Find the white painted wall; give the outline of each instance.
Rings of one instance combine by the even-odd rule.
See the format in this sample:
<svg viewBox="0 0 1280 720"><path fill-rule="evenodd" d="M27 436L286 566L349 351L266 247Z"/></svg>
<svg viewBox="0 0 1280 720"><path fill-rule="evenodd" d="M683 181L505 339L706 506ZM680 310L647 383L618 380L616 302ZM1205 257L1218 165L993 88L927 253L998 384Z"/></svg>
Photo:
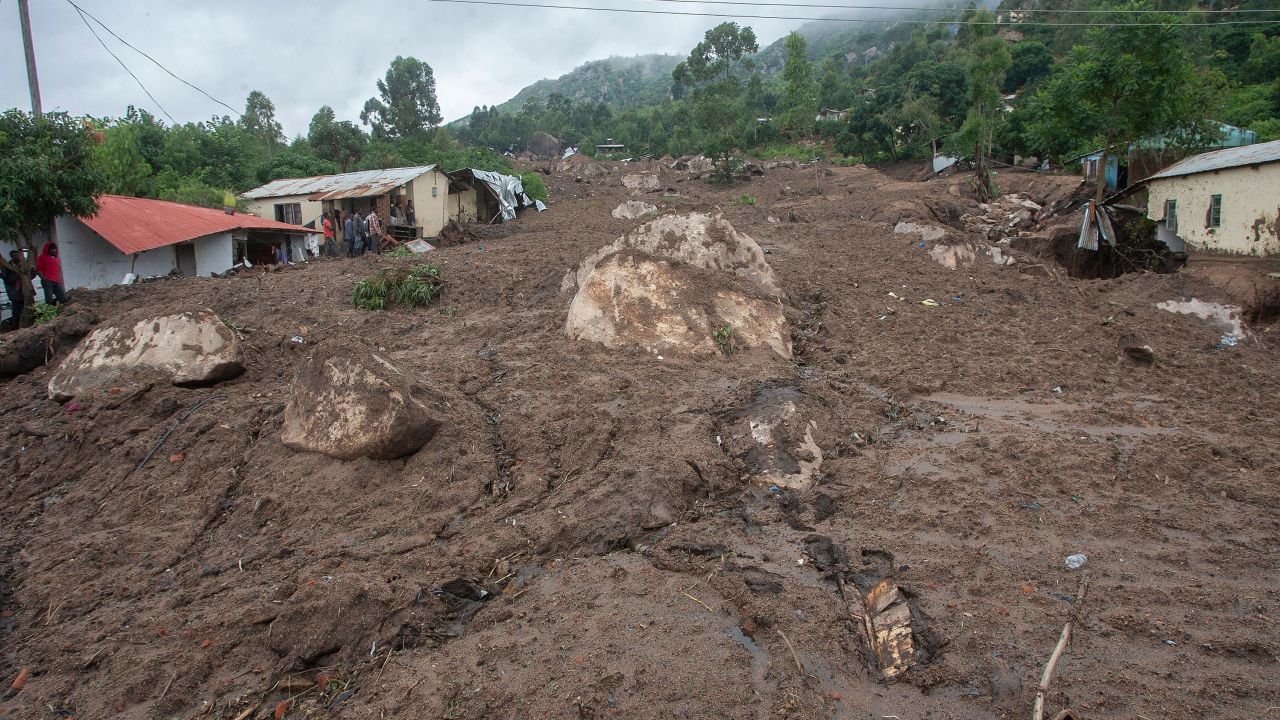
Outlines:
<svg viewBox="0 0 1280 720"><path fill-rule="evenodd" d="M232 232L224 232L195 239L196 270L198 276L208 276L225 272L231 269L234 263L233 252Z"/></svg>
<svg viewBox="0 0 1280 720"><path fill-rule="evenodd" d="M415 178L411 183L410 196L414 203L416 224L421 227L423 237L437 237L448 220L448 179L443 173L436 169ZM436 193L433 197L433 187Z"/></svg>
<svg viewBox="0 0 1280 720"><path fill-rule="evenodd" d="M275 205L280 204L299 203L303 225L318 219L322 213L323 207L322 202L307 199L309 195L288 196L256 199L238 199L237 208L268 220L276 220Z"/></svg>
<svg viewBox="0 0 1280 720"><path fill-rule="evenodd" d="M1163 224L1167 199L1177 200L1177 234L1189 249L1210 252L1263 256L1280 255L1280 161L1266 164L1233 168L1191 175L1152 180L1149 184L1148 217ZM1221 226L1216 228L1205 227L1210 198L1214 194L1222 195Z"/></svg>

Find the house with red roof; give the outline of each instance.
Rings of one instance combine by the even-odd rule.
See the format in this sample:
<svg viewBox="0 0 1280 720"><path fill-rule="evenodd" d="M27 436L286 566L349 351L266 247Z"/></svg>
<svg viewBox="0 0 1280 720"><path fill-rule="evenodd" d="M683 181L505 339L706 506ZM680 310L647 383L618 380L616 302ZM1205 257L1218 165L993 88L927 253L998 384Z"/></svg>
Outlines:
<svg viewBox="0 0 1280 720"><path fill-rule="evenodd" d="M122 283L129 274L142 278L172 275L209 276L224 273L247 259L253 265L273 261L281 244L290 249L292 258L301 259L306 236L314 230L249 214L212 209L159 200L105 194L98 199L99 211L92 217L59 216L55 221L54 236L59 248L66 288L100 288Z"/></svg>

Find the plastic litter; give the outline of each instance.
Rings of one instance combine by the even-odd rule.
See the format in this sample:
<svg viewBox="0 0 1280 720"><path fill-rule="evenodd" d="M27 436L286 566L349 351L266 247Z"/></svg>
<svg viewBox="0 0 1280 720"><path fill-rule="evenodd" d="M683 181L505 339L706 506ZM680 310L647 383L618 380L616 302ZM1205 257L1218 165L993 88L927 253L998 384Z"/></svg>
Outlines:
<svg viewBox="0 0 1280 720"><path fill-rule="evenodd" d="M1067 568L1072 570L1077 569L1085 565L1087 561L1087 555L1077 553L1070 555L1065 558L1065 564Z"/></svg>
<svg viewBox="0 0 1280 720"><path fill-rule="evenodd" d="M931 307L936 307L940 305L937 301L930 299L926 299L920 302L922 303L920 304Z"/></svg>

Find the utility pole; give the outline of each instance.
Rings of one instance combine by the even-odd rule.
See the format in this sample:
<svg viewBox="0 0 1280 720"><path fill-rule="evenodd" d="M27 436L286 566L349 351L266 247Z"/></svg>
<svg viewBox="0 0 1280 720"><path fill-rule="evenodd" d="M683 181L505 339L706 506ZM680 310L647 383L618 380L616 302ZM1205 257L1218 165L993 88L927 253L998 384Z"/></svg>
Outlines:
<svg viewBox="0 0 1280 720"><path fill-rule="evenodd" d="M24 47L26 64L33 114L38 117L42 115L42 111L34 50L32 38L27 0L17 0Z"/></svg>

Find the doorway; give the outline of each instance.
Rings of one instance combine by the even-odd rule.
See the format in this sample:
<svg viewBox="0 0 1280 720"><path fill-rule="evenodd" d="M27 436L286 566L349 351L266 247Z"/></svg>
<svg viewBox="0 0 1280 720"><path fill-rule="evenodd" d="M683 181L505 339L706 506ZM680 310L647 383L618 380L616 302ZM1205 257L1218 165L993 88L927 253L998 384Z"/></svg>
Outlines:
<svg viewBox="0 0 1280 720"><path fill-rule="evenodd" d="M178 272L184 277L192 277L196 275L196 258L194 245L190 243L175 245Z"/></svg>

